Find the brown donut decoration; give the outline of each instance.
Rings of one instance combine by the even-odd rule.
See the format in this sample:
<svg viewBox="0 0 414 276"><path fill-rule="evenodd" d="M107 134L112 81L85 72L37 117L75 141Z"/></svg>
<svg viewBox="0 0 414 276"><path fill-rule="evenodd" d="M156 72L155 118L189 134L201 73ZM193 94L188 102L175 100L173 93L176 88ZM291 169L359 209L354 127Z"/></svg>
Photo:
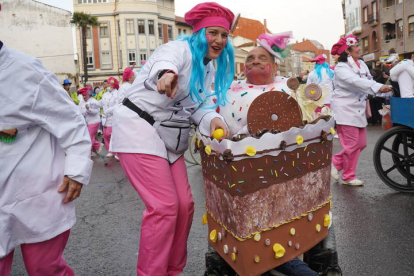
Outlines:
<svg viewBox="0 0 414 276"><path fill-rule="evenodd" d="M322 89L319 85L315 84L308 84L305 88L304 93L306 98L313 101L318 101L322 96Z"/></svg>
<svg viewBox="0 0 414 276"><path fill-rule="evenodd" d="M287 86L292 90L298 90L298 89L300 85L299 81L296 77L292 77L287 80Z"/></svg>
<svg viewBox="0 0 414 276"><path fill-rule="evenodd" d="M282 131L286 131L293 127L297 127L302 121L302 116L300 108L296 100L285 93L277 91L268 91L257 97L250 105L247 116L247 122L249 133L253 135L264 129L276 129Z"/></svg>

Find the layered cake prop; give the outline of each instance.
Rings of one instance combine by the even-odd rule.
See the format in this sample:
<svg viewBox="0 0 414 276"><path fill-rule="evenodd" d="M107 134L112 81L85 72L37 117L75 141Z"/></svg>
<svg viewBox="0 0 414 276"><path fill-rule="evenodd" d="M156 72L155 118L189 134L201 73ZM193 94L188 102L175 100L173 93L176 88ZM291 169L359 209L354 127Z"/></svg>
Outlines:
<svg viewBox="0 0 414 276"><path fill-rule="evenodd" d="M197 133L195 148L201 153L207 213L203 218L203 223L208 223L209 241L222 258L240 275L258 275L276 267L298 256L312 248L327 236L331 220L330 211L330 171L334 120L327 115L309 123L302 120L302 110L293 96L279 91L268 91L261 94L250 104L247 116L247 124L250 135L237 135L231 139L219 139L220 135L215 135L217 139Z"/></svg>

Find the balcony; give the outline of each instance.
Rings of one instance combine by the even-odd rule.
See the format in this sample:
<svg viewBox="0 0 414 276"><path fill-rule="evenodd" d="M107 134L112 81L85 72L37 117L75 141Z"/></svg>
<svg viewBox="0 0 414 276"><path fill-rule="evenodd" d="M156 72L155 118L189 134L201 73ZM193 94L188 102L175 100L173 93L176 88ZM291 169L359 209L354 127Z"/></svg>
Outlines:
<svg viewBox="0 0 414 276"><path fill-rule="evenodd" d="M390 6L392 7L389 7L382 9L381 14L381 20L382 24L388 23L393 24L395 23L395 11L394 6Z"/></svg>
<svg viewBox="0 0 414 276"><path fill-rule="evenodd" d="M377 12L375 12L369 15L368 16L368 22L369 26L374 27L378 25L378 16Z"/></svg>

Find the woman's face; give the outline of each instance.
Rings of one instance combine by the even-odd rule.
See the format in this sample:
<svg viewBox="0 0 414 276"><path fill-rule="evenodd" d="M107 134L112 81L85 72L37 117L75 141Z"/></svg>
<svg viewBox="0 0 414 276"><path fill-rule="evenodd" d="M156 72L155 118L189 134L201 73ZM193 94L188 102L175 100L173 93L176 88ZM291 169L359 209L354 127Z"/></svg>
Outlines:
<svg viewBox="0 0 414 276"><path fill-rule="evenodd" d="M227 44L228 38L228 32L225 28L221 27L207 27L206 30L206 38L208 45L208 49L206 55L207 58L212 59L217 59L220 55Z"/></svg>
<svg viewBox="0 0 414 276"><path fill-rule="evenodd" d="M131 76L129 80L127 81L132 84L134 81L136 77L134 74L133 76Z"/></svg>
<svg viewBox="0 0 414 276"><path fill-rule="evenodd" d="M349 53L352 57L352 58L356 60L360 58L361 56L361 50L358 45L353 45L355 46L352 46L348 49Z"/></svg>
<svg viewBox="0 0 414 276"><path fill-rule="evenodd" d="M82 94L84 101L87 101L90 97L90 95L86 93L84 94Z"/></svg>

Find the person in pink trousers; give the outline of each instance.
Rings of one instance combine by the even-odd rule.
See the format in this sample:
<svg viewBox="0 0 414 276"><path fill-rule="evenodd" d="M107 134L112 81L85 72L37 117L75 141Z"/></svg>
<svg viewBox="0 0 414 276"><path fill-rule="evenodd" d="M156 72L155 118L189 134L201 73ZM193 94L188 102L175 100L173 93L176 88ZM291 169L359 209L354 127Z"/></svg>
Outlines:
<svg viewBox="0 0 414 276"><path fill-rule="evenodd" d="M99 128L100 121L100 104L92 97L93 91L91 87L84 87L77 92L82 95L84 102L79 103L79 107L82 115L83 115L86 122L92 144L91 149L91 153L94 152L98 154L100 153L103 147L103 144L99 142L95 139L96 134Z"/></svg>
<svg viewBox="0 0 414 276"><path fill-rule="evenodd" d="M110 150L117 153L123 168L132 186L136 189L146 206L143 216L137 270L137 276L173 275L179 275L184 269L187 259L187 241L193 218L194 204L183 155L187 149L191 122L198 125L200 132L209 137L215 129L220 128L228 135L228 129L222 117L214 111L216 107L211 98L218 98L218 104L225 104L225 94L231 84L234 74L234 49L228 38L234 15L230 10L216 3L203 3L196 6L185 15L186 22L193 26L193 35L179 40L170 42L157 48L130 87L122 104L115 108L113 120L113 130ZM214 74L213 58L217 61L218 74ZM215 92L211 92L211 85L215 75Z"/></svg>
<svg viewBox="0 0 414 276"><path fill-rule="evenodd" d="M331 55L339 55L337 67L335 67L334 90L332 93L331 104L332 109L337 126L337 130L340 142L343 148L341 152L333 156L332 160L331 175L334 180L338 181L340 177L338 172L343 171L342 176L342 184L354 186L360 186L365 183L356 177L356 171L359 155L366 145L366 128L367 124L366 113L367 95L380 96L387 96L391 95L391 87L375 82L369 72L367 65L360 59L361 55L361 50L358 45L358 40L354 35L350 35L342 38L332 47Z"/></svg>
<svg viewBox="0 0 414 276"><path fill-rule="evenodd" d="M103 109L102 116L103 136L107 153L106 157L109 158L113 157L115 155L109 151L109 147L112 134L112 122L113 112L115 107L118 103L118 95L119 83L117 79L111 77L107 80L108 86L107 91L99 102L101 108Z"/></svg>

